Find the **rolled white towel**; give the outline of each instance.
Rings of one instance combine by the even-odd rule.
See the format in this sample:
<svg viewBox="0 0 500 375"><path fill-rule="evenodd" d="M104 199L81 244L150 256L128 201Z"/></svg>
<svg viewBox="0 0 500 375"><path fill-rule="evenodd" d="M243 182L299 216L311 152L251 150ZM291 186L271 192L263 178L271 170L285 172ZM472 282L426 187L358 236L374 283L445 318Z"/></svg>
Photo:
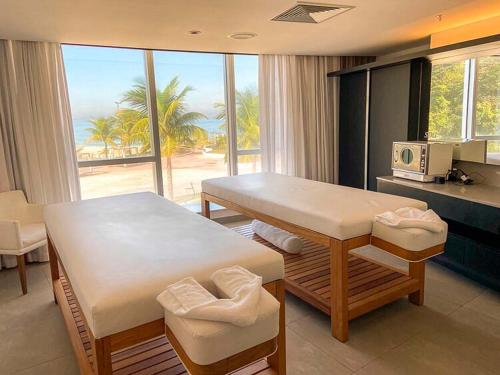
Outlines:
<svg viewBox="0 0 500 375"><path fill-rule="evenodd" d="M238 266L217 270L211 277L222 296L227 298L219 299L214 296L193 278L188 277L168 286L165 291L158 295L157 300L168 312L184 318L224 322L230 323L242 327L254 324L258 315L258 306L262 289L262 278Z"/></svg>
<svg viewBox="0 0 500 375"><path fill-rule="evenodd" d="M397 211L388 211L375 216L375 220L389 226L399 228L421 228L432 232L439 233L445 229L445 225L438 215L433 210L429 209L425 211L417 208L409 207L406 207L395 210Z"/></svg>
<svg viewBox="0 0 500 375"><path fill-rule="evenodd" d="M289 253L296 254L301 252L304 245L302 239L288 232L272 226L265 223L257 220L252 220L252 228L255 233L264 239L281 249Z"/></svg>

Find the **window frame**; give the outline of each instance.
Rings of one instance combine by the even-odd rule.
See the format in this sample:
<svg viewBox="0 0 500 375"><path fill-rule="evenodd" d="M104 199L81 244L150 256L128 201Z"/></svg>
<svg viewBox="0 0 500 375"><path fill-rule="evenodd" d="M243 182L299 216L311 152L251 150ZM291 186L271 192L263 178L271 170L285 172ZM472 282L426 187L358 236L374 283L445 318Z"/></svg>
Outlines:
<svg viewBox="0 0 500 375"><path fill-rule="evenodd" d="M161 161L160 142L160 138L158 122L158 111L156 101L156 86L153 50L142 50L144 55L143 59L146 79L147 98L149 114L150 135L152 142L152 146L151 155L145 156L136 156L132 157L89 160L78 160L78 168L97 167L104 166L146 163L152 163L154 171L154 184L156 192L160 195L164 197L163 177ZM224 57L223 61L224 75L224 87L226 114L226 119L228 127L227 133L228 145L228 176L238 175L238 156L243 155L256 155L261 154L261 148L242 150L238 150L237 143L237 130L235 89L234 62L234 56L239 54L229 54L219 53ZM205 53L203 52L192 52L195 53ZM165 50L167 53L172 51Z"/></svg>

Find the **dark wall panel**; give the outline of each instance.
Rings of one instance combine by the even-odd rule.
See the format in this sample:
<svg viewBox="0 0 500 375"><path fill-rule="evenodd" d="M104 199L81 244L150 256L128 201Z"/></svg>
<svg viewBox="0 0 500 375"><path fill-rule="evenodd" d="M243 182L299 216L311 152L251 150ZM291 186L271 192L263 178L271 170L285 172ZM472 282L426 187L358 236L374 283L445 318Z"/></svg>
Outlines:
<svg viewBox="0 0 500 375"><path fill-rule="evenodd" d="M405 63L384 68L372 69L370 75L369 132L368 157L368 189L376 192L377 186L376 176L382 176L391 175L392 145L393 141L402 141L407 140L408 133L410 81L410 63Z"/></svg>
<svg viewBox="0 0 500 375"><path fill-rule="evenodd" d="M366 71L363 71L340 76L339 120L339 184L359 188L364 188L365 143L366 105L366 95L367 75Z"/></svg>
<svg viewBox="0 0 500 375"><path fill-rule="evenodd" d="M427 141L430 99L431 73L431 63L426 59L416 59L411 61L410 95L409 102L408 135L408 140L412 141L416 140L423 141Z"/></svg>

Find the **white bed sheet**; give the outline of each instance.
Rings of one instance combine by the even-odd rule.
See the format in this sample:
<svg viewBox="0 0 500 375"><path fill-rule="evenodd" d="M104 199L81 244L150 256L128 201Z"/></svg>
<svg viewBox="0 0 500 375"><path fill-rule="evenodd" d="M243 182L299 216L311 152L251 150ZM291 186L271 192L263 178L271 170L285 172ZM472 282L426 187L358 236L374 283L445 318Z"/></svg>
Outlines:
<svg viewBox="0 0 500 375"><path fill-rule="evenodd" d="M315 181L272 173L259 173L237 176L215 178L202 181L202 191L245 207L308 229L342 240L371 233L373 220L376 215L386 211L393 210L403 207L414 207L426 210L428 205L424 202L403 197Z"/></svg>
<svg viewBox="0 0 500 375"><path fill-rule="evenodd" d="M163 310L156 300L156 296L169 284L187 276L194 276L206 289L216 292L209 278L215 270L237 264L263 277L265 283L283 278L284 272L283 258L280 254L237 233L152 193L139 193L70 203L50 205L45 208L44 215L49 234L57 250L91 330L96 338L104 337L163 317Z"/></svg>

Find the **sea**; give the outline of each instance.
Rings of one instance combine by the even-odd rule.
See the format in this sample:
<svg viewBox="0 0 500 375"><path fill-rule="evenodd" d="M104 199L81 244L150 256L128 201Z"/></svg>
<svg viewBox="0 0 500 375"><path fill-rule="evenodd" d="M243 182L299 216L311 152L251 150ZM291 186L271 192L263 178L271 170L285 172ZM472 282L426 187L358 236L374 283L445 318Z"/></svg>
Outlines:
<svg viewBox="0 0 500 375"><path fill-rule="evenodd" d="M81 146L86 145L99 146L103 146L102 142L88 142L89 133L86 129L93 126L88 120L84 119L73 119L73 123L75 139L75 144ZM206 130L210 138L223 133L220 127L224 122L223 120L213 119L205 119L197 121L197 125Z"/></svg>

